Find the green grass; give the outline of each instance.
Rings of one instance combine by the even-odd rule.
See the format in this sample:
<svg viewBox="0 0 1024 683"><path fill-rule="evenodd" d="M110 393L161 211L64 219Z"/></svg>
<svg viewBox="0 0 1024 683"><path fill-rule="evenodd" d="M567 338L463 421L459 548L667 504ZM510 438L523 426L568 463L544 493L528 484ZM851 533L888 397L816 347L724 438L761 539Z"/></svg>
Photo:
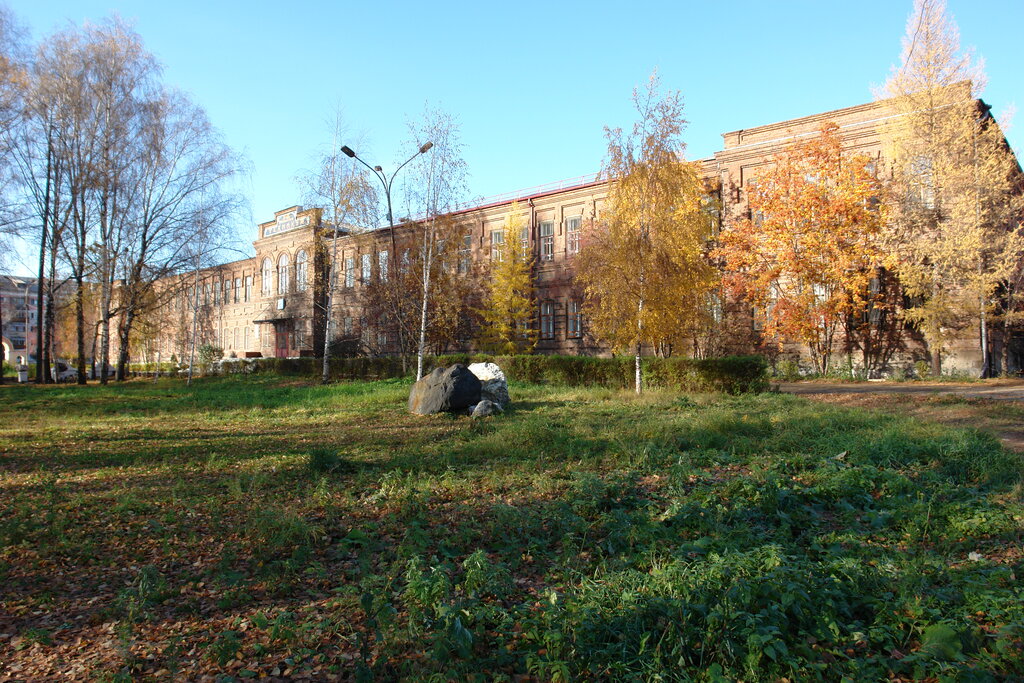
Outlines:
<svg viewBox="0 0 1024 683"><path fill-rule="evenodd" d="M107 387L5 387L0 390L0 586L0 674L29 679L75 672L104 680L216 677L227 680L308 674L314 679L511 680L522 673L544 680L878 680L888 677L1002 680L1024 672L1023 503L1020 456L1004 451L990 434L773 394L736 397L512 386L513 410L497 418L417 417L406 413L407 381L326 385L257 377L200 381L190 389L174 379Z"/></svg>

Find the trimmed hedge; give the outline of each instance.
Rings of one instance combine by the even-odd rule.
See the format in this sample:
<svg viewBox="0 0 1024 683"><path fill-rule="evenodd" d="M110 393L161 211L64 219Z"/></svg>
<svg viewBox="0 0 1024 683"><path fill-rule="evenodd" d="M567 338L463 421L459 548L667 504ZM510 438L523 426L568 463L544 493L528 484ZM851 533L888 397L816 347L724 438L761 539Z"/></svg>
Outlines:
<svg viewBox="0 0 1024 683"><path fill-rule="evenodd" d="M227 359L220 361L210 374L261 374L268 373L286 376L302 376L319 377L322 371L322 359L309 357L294 358ZM401 359L388 357L382 358L353 357L355 358L333 358L330 363L330 375L331 379L364 380L396 378L409 374L402 372ZM414 367L414 360L409 366Z"/></svg>
<svg viewBox="0 0 1024 683"><path fill-rule="evenodd" d="M580 356L532 355L497 356L461 353L436 356L428 359L428 368L445 367L455 363L493 362L499 365L509 379L529 383L544 383L571 386L597 386L613 388L632 388L634 381L634 359L630 357L601 358ZM671 388L686 391L718 391L732 394L765 391L768 387L768 363L763 357L751 355L708 359L693 359L678 357L662 358L652 357L643 359L644 382L647 386ZM251 374L272 373L281 375L315 377L320 375L322 360L313 358L224 359L211 368L211 374ZM409 372L403 373L400 359L391 357L381 358L354 357L332 359L330 375L332 379L357 379L366 380L396 378L408 375L416 365L412 358L408 364Z"/></svg>
<svg viewBox="0 0 1024 683"><path fill-rule="evenodd" d="M547 383L571 386L599 386L613 388L626 388L634 386L635 376L634 358L625 356L606 358L577 356L537 355L493 356L482 354L450 354L431 358L432 367L447 366L454 363L493 362L500 366L508 378L529 383ZM680 357L660 358L656 357L644 358L642 365L643 378L646 386L671 388L686 391L719 391L733 394L765 391L769 387L767 362L762 356L750 355L707 359L693 359Z"/></svg>

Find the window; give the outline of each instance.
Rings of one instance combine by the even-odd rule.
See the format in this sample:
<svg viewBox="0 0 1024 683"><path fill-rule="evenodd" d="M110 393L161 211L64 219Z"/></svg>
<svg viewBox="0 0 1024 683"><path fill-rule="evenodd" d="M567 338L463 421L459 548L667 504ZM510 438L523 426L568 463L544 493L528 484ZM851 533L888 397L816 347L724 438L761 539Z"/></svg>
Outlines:
<svg viewBox="0 0 1024 683"><path fill-rule="evenodd" d="M271 280L272 282L272 262L270 258L264 258L262 266L261 289L263 296L270 296L272 289Z"/></svg>
<svg viewBox="0 0 1024 683"><path fill-rule="evenodd" d="M540 315L541 339L554 339L554 302L542 302L541 307Z"/></svg>
<svg viewBox="0 0 1024 683"><path fill-rule="evenodd" d="M383 350L387 348L388 342L388 335L386 331L378 332L378 349Z"/></svg>
<svg viewBox="0 0 1024 683"><path fill-rule="evenodd" d="M402 254L401 261L401 270L403 274L407 274L409 272L411 260L410 259L410 249L405 249Z"/></svg>
<svg viewBox="0 0 1024 683"><path fill-rule="evenodd" d="M910 200L913 204L922 209L931 210L935 208L935 187L933 165L932 160L925 156L919 156L912 160L910 164L911 179L909 188Z"/></svg>
<svg viewBox="0 0 1024 683"><path fill-rule="evenodd" d="M554 250L554 225L553 221L545 221L540 223L539 229L541 248L540 259L543 261L549 261L553 260Z"/></svg>
<svg viewBox="0 0 1024 683"><path fill-rule="evenodd" d="M388 253L387 249L382 251L378 252L378 273L381 281L387 281L388 277Z"/></svg>
<svg viewBox="0 0 1024 683"><path fill-rule="evenodd" d="M232 282L229 278L223 282L224 294L224 304L226 305L231 303L232 295Z"/></svg>
<svg viewBox="0 0 1024 683"><path fill-rule="evenodd" d="M580 239L580 231L582 220L582 216L571 216L566 219L566 253L571 255L579 253Z"/></svg>
<svg viewBox="0 0 1024 683"><path fill-rule="evenodd" d="M580 302L576 300L569 300L566 308L567 328L567 337L572 338L577 338L582 337L582 316Z"/></svg>
<svg viewBox="0 0 1024 683"><path fill-rule="evenodd" d="M521 253L525 257L530 251L530 246L529 242L530 234L530 230L529 226L523 226L520 230L519 236Z"/></svg>
<svg viewBox="0 0 1024 683"><path fill-rule="evenodd" d="M504 246L504 239L505 235L504 230L492 230L490 234L491 249L491 253L490 257L492 261L502 261L503 258L502 254Z"/></svg>
<svg viewBox="0 0 1024 683"><path fill-rule="evenodd" d="M297 291L305 291L307 287L307 255L304 250L300 250L296 256L295 264L296 282Z"/></svg>
<svg viewBox="0 0 1024 683"><path fill-rule="evenodd" d="M241 278L235 278L234 283L234 303L239 303L239 300L242 294L242 282Z"/></svg>
<svg viewBox="0 0 1024 683"><path fill-rule="evenodd" d="M459 255L457 269L459 274L466 274L470 272L472 243L472 235L466 233L462 239L459 250Z"/></svg>
<svg viewBox="0 0 1024 683"><path fill-rule="evenodd" d="M244 302L248 303L251 299L252 288L253 282L253 278L250 274L250 276L246 276L244 280L245 284L244 295Z"/></svg>
<svg viewBox="0 0 1024 683"><path fill-rule="evenodd" d="M345 287L350 288L354 286L355 274L355 262L354 257L346 257L345 262Z"/></svg>
<svg viewBox="0 0 1024 683"><path fill-rule="evenodd" d="M205 306L210 304L211 298L211 286L208 282L205 286L204 291L203 305Z"/></svg>
<svg viewBox="0 0 1024 683"><path fill-rule="evenodd" d="M346 337L350 337L353 333L353 318L349 316L343 317L343 333Z"/></svg>
<svg viewBox="0 0 1024 683"><path fill-rule="evenodd" d="M371 280L372 271L371 254L367 253L361 255L361 283L367 283Z"/></svg>
<svg viewBox="0 0 1024 683"><path fill-rule="evenodd" d="M214 283L213 292L213 301L214 305L219 305L221 300L221 294L220 281Z"/></svg>
<svg viewBox="0 0 1024 683"><path fill-rule="evenodd" d="M288 293L289 289L289 269L290 261L287 253L282 253L279 258L278 263L278 287L277 291L279 295L284 295Z"/></svg>
<svg viewBox="0 0 1024 683"><path fill-rule="evenodd" d="M247 350L250 348L251 340L251 327L245 326L243 334L243 349Z"/></svg>

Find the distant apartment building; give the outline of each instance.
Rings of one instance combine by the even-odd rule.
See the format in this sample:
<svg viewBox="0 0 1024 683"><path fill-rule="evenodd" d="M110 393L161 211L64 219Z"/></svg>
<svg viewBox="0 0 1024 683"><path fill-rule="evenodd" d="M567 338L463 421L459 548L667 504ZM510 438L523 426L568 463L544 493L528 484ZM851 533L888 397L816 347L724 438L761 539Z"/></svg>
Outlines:
<svg viewBox="0 0 1024 683"><path fill-rule="evenodd" d="M152 360L152 350L185 357L195 316L198 341L223 347L225 355L241 357L284 357L310 355L323 344L328 262L326 245L335 235L334 228L323 223L319 210L293 206L276 213L273 219L256 227L255 257L183 274L166 284L177 291L161 316L160 330L145 355ZM458 247L446 267L458 270L482 267L516 240L532 254L538 353L598 354L607 351L588 335L582 312L582 292L574 285L573 268L586 226L601 219L607 192L607 183L592 176L503 195L452 213ZM720 222L734 220L746 214L745 190L776 154L793 143L817 134L826 120L838 124L845 149L881 160L880 126L892 113L884 103L875 102L723 134L723 149L700 162L708 192L718 200ZM339 230L335 266L334 336L369 340L375 354L395 351L387 330L369 330L360 291L395 263L403 262L408 250L417 249L418 224L409 221L396 227L394 247L387 228L360 232ZM977 341L969 332L949 348L946 367L977 371L982 364ZM741 347L757 336L757 323L749 308L738 307L730 312L750 334L736 336ZM509 212L515 205L525 218L520 234L508 234ZM905 358L922 357L922 341L910 338ZM1024 340L995 338L994 345L1011 344L1020 349ZM134 359L140 359L140 349L133 349Z"/></svg>
<svg viewBox="0 0 1024 683"><path fill-rule="evenodd" d="M6 362L14 364L20 356L27 362L33 362L36 356L37 304L38 291L37 280L34 278L0 275L0 333Z"/></svg>

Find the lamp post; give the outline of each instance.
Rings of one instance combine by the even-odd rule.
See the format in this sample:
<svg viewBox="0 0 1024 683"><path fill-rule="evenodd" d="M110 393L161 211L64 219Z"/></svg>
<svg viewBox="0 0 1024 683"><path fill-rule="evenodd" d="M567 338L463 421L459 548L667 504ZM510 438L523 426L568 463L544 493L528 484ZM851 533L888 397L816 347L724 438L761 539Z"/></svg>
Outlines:
<svg viewBox="0 0 1024 683"><path fill-rule="evenodd" d="M429 141L419 147L417 151L403 163L397 167L390 177L385 173L380 165L372 166L359 157L356 152L346 145L341 147L341 151L347 156L354 159L370 170L382 184L386 196L391 247L391 256L388 260L388 270L394 272L393 264L398 258L396 240L395 236L391 194L394 179L401 170L419 155L424 154L433 147L433 143ZM396 310L399 320L398 328L400 351L404 371L405 365L403 319L401 307L396 300Z"/></svg>
<svg viewBox="0 0 1024 683"><path fill-rule="evenodd" d="M433 143L428 141L421 146L411 157L404 162L388 177L380 165L371 166L361 158L349 146L342 146L341 151L347 156L356 160L370 170L380 181L384 189L387 203L388 219L392 248L392 259L397 258L394 232L394 224L392 207L391 192L393 182L399 171L419 155L425 153L433 147ZM391 266L389 261L389 271Z"/></svg>

